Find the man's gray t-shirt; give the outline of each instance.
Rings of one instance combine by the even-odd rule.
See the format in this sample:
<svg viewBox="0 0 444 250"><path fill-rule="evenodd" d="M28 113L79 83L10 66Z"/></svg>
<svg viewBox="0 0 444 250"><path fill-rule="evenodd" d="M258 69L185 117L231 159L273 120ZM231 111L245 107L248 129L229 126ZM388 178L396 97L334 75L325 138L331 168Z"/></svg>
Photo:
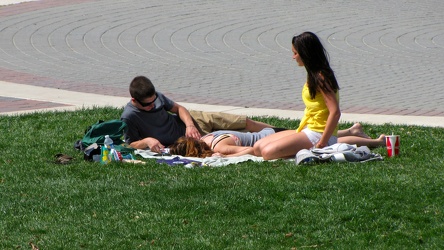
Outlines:
<svg viewBox="0 0 444 250"><path fill-rule="evenodd" d="M144 111L137 108L130 102L126 105L120 119L127 124L127 131L125 135L125 142L129 144L136 141L149 137L155 138L160 141L160 143L166 146L173 144L178 138L185 135L186 128L184 124L177 115L167 112L172 109L174 102L159 92L156 92L157 98L154 104L154 108L149 111Z"/></svg>

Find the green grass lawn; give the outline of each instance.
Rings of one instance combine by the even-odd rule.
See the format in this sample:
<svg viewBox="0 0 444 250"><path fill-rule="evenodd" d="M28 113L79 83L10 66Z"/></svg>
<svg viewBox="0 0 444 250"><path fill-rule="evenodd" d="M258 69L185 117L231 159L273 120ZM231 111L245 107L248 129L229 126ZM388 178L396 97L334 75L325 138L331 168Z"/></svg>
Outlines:
<svg viewBox="0 0 444 250"><path fill-rule="evenodd" d="M34 246L40 249L332 249L439 249L444 247L444 129L412 126L383 125L379 126L364 124L365 131L373 137L383 133L395 133L401 135L401 155L396 158L386 158L382 161L362 163L329 163L300 167L289 161L250 162L218 168L203 167L191 169L161 165L150 159L145 165L117 163L106 165L84 161L82 154L74 149L74 142L82 137L86 128L99 120L119 119L121 108L97 108L71 112L43 113L15 116L0 116L2 135L0 144L0 249L30 249ZM256 118L280 127L296 127L299 122L274 118ZM61 166L52 162L56 153L64 153L75 157L71 164ZM386 156L385 148L377 148L372 151ZM341 128L351 126L344 123Z"/></svg>

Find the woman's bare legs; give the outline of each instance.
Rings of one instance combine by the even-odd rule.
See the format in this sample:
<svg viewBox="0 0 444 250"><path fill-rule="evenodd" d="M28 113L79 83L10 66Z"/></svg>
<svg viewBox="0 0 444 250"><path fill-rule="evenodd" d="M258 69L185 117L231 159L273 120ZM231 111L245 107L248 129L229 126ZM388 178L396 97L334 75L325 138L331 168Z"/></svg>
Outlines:
<svg viewBox="0 0 444 250"><path fill-rule="evenodd" d="M300 150L312 148L313 146L304 133L296 133L295 130L288 130L279 132L266 137L260 140L254 144L254 155L261 156L266 160L272 159L292 157ZM385 146L385 135L383 134L378 137L380 138L373 139L364 133L362 125L360 123L356 123L348 129L340 130L338 132L338 143L356 144L358 146L366 146L370 148L375 148L381 146Z"/></svg>
<svg viewBox="0 0 444 250"><path fill-rule="evenodd" d="M286 137L290 132L287 132L290 131L293 133L297 133L296 132L295 130L286 130L286 131L282 131L274 134L272 134L261 139L254 143L253 147L254 149L254 154L258 156L261 156L261 149L266 145L270 143L281 139L282 138Z"/></svg>
<svg viewBox="0 0 444 250"><path fill-rule="evenodd" d="M308 149L314 146L313 145L306 135L306 134L302 132L298 133L294 130L287 130L280 132L276 133L263 138L254 144L254 151L255 155L262 156L264 160L268 160L282 158L287 158L292 157L302 149Z"/></svg>
<svg viewBox="0 0 444 250"><path fill-rule="evenodd" d="M338 137L353 136L361 137L370 139L370 137L366 134L364 132L361 124L359 123L355 123L354 125L347 129L341 130L338 131Z"/></svg>
<svg viewBox="0 0 444 250"><path fill-rule="evenodd" d="M347 129L341 130L338 131L338 142L340 143L355 144L358 146L366 146L372 148L378 147L381 146L385 146L385 135L383 134L379 136L381 137L374 139L373 139L366 134L364 132L361 124L356 122L353 126Z"/></svg>
<svg viewBox="0 0 444 250"><path fill-rule="evenodd" d="M366 134L364 133L362 125L359 123L355 123L355 124L350 127L351 128L340 130L338 132L338 137L350 136L354 136L366 138L371 138ZM257 132L265 128L275 127L269 124L249 119L248 117L246 120L246 130L252 132Z"/></svg>
<svg viewBox="0 0 444 250"><path fill-rule="evenodd" d="M385 136L383 133L379 138L375 139L367 138L356 136L349 136L339 137L338 140L339 143L355 144L358 146L366 146L370 148L375 148L381 146L385 146Z"/></svg>

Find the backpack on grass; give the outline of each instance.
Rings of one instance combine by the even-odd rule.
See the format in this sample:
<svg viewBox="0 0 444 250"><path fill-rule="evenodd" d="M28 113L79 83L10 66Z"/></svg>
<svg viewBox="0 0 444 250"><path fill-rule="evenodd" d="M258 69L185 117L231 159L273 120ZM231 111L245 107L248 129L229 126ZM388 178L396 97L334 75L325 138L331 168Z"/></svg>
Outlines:
<svg viewBox="0 0 444 250"><path fill-rule="evenodd" d="M126 123L120 120L115 120L103 121L101 120L96 123L92 125L87 129L85 134L81 141L83 149L87 147L96 142L100 147L104 142L106 134L112 139L115 145L119 145L123 143L123 136L126 131L127 127Z"/></svg>
<svg viewBox="0 0 444 250"><path fill-rule="evenodd" d="M131 153L135 150L124 144L123 136L127 129L127 125L122 120L114 120L104 121L100 120L96 123L90 126L86 129L85 134L81 140L76 141L74 147L79 150L83 151L85 153L84 160L93 160L94 155L100 155L101 153L100 146L103 146L106 134L113 140L114 147L120 152L127 153Z"/></svg>

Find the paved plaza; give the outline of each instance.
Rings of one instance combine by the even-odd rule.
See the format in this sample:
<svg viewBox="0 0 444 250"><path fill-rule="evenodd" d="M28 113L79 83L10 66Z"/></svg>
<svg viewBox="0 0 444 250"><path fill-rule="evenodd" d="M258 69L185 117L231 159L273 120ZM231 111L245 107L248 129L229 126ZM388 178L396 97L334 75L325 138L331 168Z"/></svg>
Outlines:
<svg viewBox="0 0 444 250"><path fill-rule="evenodd" d="M9 112L21 109L66 106L64 98L47 100L21 95L23 88L39 87L76 92L114 96L128 99L128 84L136 75L145 75L151 79L159 91L178 102L280 110L302 111L301 89L306 77L305 69L297 66L292 59L291 37L304 31L313 31L321 38L328 52L341 88L341 109L344 114L418 116L418 121L427 117L444 117L444 0L409 1L401 0L387 1L383 0L365 1L334 0L290 1L286 0L258 1L146 0L71 0L39 0L0 7L0 81L16 84L16 95L0 92L0 112Z"/></svg>

